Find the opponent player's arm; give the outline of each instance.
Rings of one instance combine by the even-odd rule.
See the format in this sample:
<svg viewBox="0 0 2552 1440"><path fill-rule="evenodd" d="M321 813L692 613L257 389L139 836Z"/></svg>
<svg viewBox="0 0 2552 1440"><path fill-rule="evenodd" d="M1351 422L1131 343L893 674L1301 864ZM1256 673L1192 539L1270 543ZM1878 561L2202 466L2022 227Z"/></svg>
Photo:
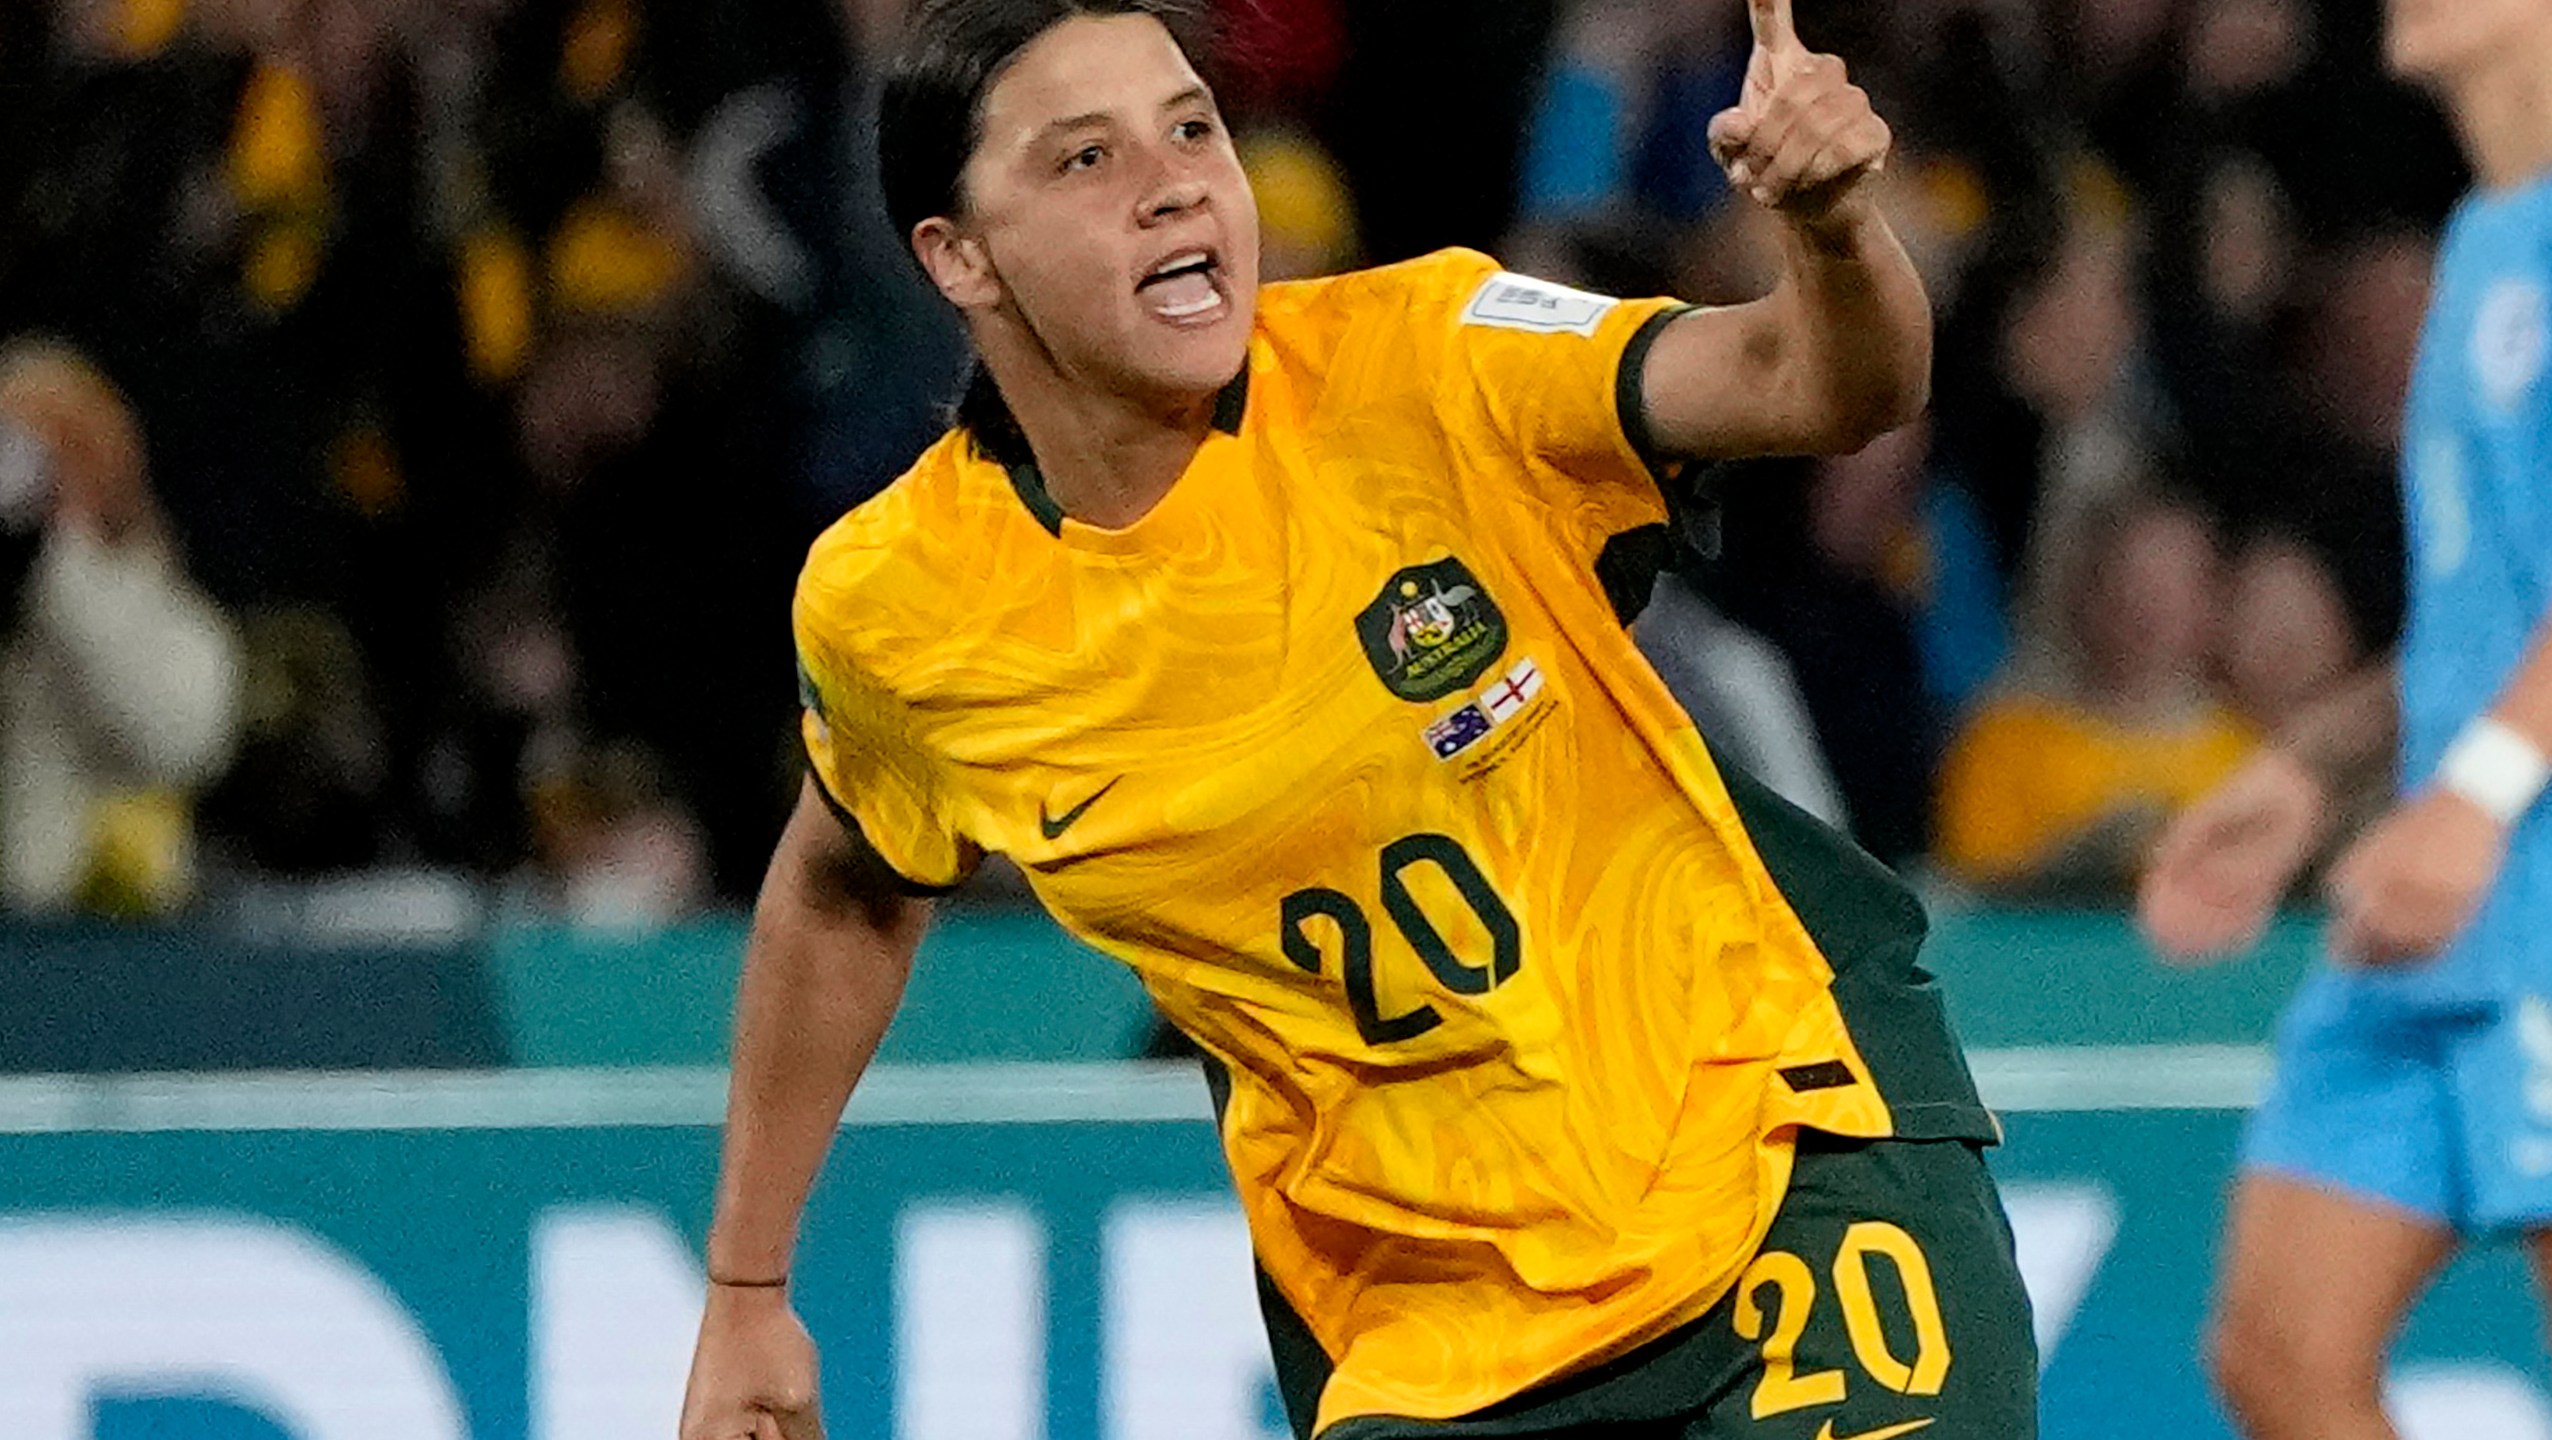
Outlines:
<svg viewBox="0 0 2552 1440"><path fill-rule="evenodd" d="M2328 886L2335 911L2330 946L2340 957L2381 965L2439 954L2473 920L2504 865L2509 833L2537 802L2552 771L2552 624L2538 630L2530 649L2489 710L2473 720L2446 750L2435 771L2373 827L2333 869Z"/></svg>
<svg viewBox="0 0 2552 1440"><path fill-rule="evenodd" d="M2545 783L2548 756L2552 756L2552 622L2536 632L2527 654L2488 711L2471 725L2449 750L2436 779L2492 813L2504 825L2511 825L2532 805Z"/></svg>
<svg viewBox="0 0 2552 1440"><path fill-rule="evenodd" d="M1918 416L1928 399L1933 324L1921 279L1870 192L1892 146L1892 134L1836 57L1811 53L1796 37L1787 0L1750 0L1755 44L1742 101L1712 121L1711 143L1733 186L1777 216L1784 273L1771 295L1750 304L1691 312L1667 325L1650 350L1640 378L1649 435L1661 453L1688 458L1850 452Z"/></svg>

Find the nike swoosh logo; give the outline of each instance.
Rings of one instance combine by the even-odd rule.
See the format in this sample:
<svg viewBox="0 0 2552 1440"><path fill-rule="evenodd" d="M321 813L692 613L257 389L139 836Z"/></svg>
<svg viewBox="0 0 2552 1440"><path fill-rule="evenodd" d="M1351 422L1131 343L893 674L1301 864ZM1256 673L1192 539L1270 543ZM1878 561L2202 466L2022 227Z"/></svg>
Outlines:
<svg viewBox="0 0 2552 1440"><path fill-rule="evenodd" d="M1058 840L1094 806L1119 784L1124 777L1120 776L1058 818L1045 815L1041 801L1040 825L1044 838L1049 841Z"/></svg>
<svg viewBox="0 0 2552 1440"><path fill-rule="evenodd" d="M1832 1419L1828 1419L1819 1430L1815 1440L1888 1440L1924 1429L1935 1423L1935 1418L1921 1419L1849 1436L1835 1436Z"/></svg>

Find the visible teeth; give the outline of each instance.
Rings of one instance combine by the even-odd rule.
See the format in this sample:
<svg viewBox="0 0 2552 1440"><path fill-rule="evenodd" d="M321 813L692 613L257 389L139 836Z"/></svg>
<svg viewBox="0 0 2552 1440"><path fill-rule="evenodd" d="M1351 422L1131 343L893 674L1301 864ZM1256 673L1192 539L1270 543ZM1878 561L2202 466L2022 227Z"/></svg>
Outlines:
<svg viewBox="0 0 2552 1440"><path fill-rule="evenodd" d="M1182 318L1203 313L1216 307L1222 302L1219 294L1209 294L1195 301L1182 305L1163 307L1157 312L1169 318Z"/></svg>
<svg viewBox="0 0 2552 1440"><path fill-rule="evenodd" d="M1206 252L1198 251L1175 256L1155 267L1148 278L1159 278L1175 271L1209 263L1210 257Z"/></svg>

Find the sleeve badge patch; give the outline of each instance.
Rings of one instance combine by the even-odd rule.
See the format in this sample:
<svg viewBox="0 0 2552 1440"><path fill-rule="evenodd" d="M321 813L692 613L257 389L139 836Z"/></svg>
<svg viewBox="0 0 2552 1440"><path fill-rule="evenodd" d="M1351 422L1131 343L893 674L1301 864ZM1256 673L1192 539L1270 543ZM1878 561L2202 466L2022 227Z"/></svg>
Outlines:
<svg viewBox="0 0 2552 1440"><path fill-rule="evenodd" d="M1529 277L1500 271L1481 286L1462 313L1463 324L1547 334L1570 333L1592 338L1605 315L1620 303L1616 299Z"/></svg>

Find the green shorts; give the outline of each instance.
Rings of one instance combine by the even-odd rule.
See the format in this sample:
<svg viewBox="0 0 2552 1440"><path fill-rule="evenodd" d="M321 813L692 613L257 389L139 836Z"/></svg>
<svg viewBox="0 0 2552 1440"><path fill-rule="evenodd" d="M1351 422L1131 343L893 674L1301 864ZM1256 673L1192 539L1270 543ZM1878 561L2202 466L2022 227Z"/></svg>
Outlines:
<svg viewBox="0 0 2552 1440"><path fill-rule="evenodd" d="M1768 1234L1738 1287L1702 1318L1633 1352L1464 1418L1439 1423L1366 1416L1331 1426L1319 1440L1893 1440L2034 1440L2037 1362L2030 1307L2015 1260L2010 1229L1977 1145L1966 1141L1851 1141L1810 1133L1802 1135L1791 1186Z"/></svg>

